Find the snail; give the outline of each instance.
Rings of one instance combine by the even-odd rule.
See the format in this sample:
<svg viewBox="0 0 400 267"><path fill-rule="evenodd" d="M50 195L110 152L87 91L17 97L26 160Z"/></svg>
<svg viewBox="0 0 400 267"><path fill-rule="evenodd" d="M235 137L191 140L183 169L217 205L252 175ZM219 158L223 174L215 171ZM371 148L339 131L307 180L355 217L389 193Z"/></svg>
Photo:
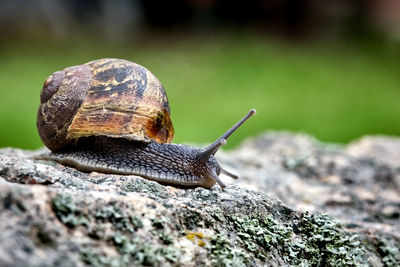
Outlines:
<svg viewBox="0 0 400 267"><path fill-rule="evenodd" d="M46 80L40 95L40 105L37 116L37 127L41 140L52 151L40 157L41 159L50 160L87 172L94 171L104 173L127 175L137 175L167 185L182 187L198 187L211 188L216 182L224 189L226 187L219 178L220 172L235 179L239 177L220 167L214 156L220 147L226 143L226 139L244 123L256 111L253 109L229 130L209 146L203 149L172 143L174 131L170 116L169 102L164 88L156 77L147 69L135 63L126 60L106 58L92 61L85 64L70 67L52 74Z"/></svg>

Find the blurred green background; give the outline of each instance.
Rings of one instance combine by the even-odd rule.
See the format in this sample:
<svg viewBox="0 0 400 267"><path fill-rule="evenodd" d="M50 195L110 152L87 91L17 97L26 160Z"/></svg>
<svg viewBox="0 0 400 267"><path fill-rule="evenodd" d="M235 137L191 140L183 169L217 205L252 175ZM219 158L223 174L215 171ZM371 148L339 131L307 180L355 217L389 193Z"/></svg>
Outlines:
<svg viewBox="0 0 400 267"><path fill-rule="evenodd" d="M39 6L26 1L3 1L0 7L3 13L0 22L0 91L0 147L10 146L33 149L43 146L36 131L36 116L41 88L44 80L55 71L95 59L107 57L125 58L145 66L157 76L167 90L175 131L175 142L210 143L238 120L251 108L257 108L257 115L246 123L227 143L232 148L248 136L254 136L266 130L287 130L311 134L324 141L347 142L367 134L400 135L400 49L398 28L385 27L377 13L366 12L360 15L358 6L342 20L332 15L309 16L309 9L299 6L265 7L266 11L244 16L236 16L227 1L174 1L175 12L171 15L161 1L116 1L120 7L113 11L115 16L105 15L111 8L107 1L39 1ZM30 17L13 15L13 9L21 11L20 5L28 5ZM267 14L289 9L290 13L275 17ZM261 1L250 1L256 11ZM164 21L153 14L168 16ZM76 10L84 13L83 18L75 14ZM244 12L252 14L249 6Z"/></svg>

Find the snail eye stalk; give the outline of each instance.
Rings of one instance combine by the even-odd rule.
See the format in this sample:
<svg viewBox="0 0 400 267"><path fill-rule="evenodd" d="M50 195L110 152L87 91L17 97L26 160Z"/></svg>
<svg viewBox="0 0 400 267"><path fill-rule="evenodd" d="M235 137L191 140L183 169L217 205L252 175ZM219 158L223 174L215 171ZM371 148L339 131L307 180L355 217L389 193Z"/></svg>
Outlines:
<svg viewBox="0 0 400 267"><path fill-rule="evenodd" d="M220 137L217 140L198 155L199 160L203 162L207 162L209 160L210 156L215 154L219 149L221 146L225 145L227 140L243 123L253 115L257 113L255 109L251 109L244 117ZM232 174L224 170L222 170L223 173L228 175L232 177L233 178L238 176Z"/></svg>

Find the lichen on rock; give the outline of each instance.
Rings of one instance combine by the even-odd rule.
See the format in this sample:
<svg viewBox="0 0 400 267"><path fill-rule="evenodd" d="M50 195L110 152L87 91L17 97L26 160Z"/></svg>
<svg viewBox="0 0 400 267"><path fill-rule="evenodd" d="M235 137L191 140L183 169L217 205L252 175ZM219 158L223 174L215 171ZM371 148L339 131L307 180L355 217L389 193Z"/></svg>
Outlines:
<svg viewBox="0 0 400 267"><path fill-rule="evenodd" d="M246 141L238 149L221 154L219 158L224 166L235 168L241 179L222 190L216 186L212 188L181 189L162 185L139 177L80 172L53 162L32 159L33 152L11 149L0 149L0 266L181 266L369 266L397 266L400 261L399 208L400 162L392 159L398 155L394 147L400 147L399 139L365 138L346 147L321 143L307 136L284 133L269 133ZM387 148L390 159L381 158ZM380 151L375 156L374 149Z"/></svg>

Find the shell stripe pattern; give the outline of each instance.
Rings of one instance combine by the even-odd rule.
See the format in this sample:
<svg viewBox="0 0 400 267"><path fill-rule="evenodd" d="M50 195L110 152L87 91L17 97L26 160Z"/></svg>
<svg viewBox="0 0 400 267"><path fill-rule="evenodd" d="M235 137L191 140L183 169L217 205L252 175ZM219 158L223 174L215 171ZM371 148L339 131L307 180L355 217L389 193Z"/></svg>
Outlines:
<svg viewBox="0 0 400 267"><path fill-rule="evenodd" d="M173 129L171 121L169 117L170 112L168 100L164 89L154 75L145 68L135 63L123 60L111 59L101 59L85 64L90 67L92 75L89 90L85 99L76 114L68 130L67 139L75 139L86 136L97 135L102 135L112 137L124 137L129 139L148 142L155 141L160 143L171 142L173 137Z"/></svg>

